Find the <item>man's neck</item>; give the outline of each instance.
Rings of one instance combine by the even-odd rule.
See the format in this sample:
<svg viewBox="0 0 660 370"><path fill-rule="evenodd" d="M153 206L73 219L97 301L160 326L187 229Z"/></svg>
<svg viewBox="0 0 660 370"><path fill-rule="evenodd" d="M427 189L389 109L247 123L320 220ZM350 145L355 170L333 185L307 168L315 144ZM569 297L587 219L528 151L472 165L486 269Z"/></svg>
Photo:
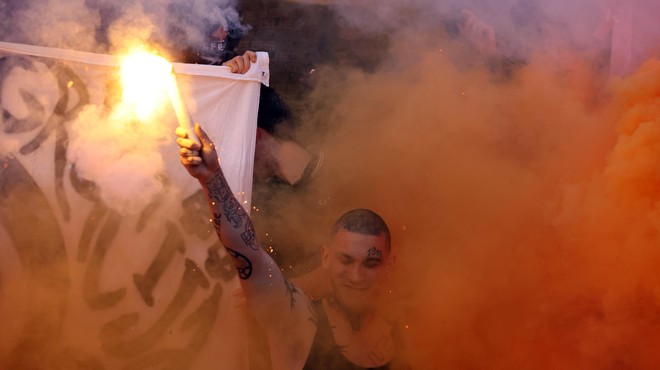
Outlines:
<svg viewBox="0 0 660 370"><path fill-rule="evenodd" d="M330 315L340 319L349 325L353 331L360 331L362 328L364 323L370 319L374 314L372 310L361 312L357 312L348 308L343 305L331 294L324 305L327 311L331 311Z"/></svg>
<svg viewBox="0 0 660 370"><path fill-rule="evenodd" d="M392 332L392 323L372 311L359 315L352 313L336 301L331 298L322 300L335 343L342 349L342 355L353 364L369 368L382 366L391 361L394 356L395 347Z"/></svg>

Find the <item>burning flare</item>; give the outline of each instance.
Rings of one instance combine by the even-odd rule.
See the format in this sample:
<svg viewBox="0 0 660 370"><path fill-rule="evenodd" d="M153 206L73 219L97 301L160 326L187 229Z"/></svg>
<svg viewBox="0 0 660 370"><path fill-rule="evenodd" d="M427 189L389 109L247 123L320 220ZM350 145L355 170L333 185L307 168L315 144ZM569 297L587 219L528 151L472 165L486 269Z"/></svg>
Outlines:
<svg viewBox="0 0 660 370"><path fill-rule="evenodd" d="M139 120L146 121L163 103L166 92L177 117L179 125L188 131L191 139L196 140L193 121L189 115L177 84L172 65L163 57L143 51L139 51L130 54L123 58L121 65L121 79L123 90L123 101L131 107Z"/></svg>
<svg viewBox="0 0 660 370"><path fill-rule="evenodd" d="M164 102L168 81L172 71L172 66L167 60L159 56L143 52L137 52L124 57L121 64L121 80L123 91L122 100L132 108L139 120L144 121L152 115Z"/></svg>

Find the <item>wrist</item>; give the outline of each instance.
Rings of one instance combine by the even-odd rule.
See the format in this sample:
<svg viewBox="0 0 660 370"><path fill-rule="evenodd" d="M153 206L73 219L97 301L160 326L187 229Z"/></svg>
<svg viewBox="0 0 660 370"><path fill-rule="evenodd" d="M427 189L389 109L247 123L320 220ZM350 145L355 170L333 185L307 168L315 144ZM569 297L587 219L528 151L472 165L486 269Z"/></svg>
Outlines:
<svg viewBox="0 0 660 370"><path fill-rule="evenodd" d="M201 185L204 190L208 190L215 183L219 180L221 181L225 181L223 172L222 172L221 168L218 167L218 168L214 170L209 172L210 173L208 176L202 177L198 179Z"/></svg>

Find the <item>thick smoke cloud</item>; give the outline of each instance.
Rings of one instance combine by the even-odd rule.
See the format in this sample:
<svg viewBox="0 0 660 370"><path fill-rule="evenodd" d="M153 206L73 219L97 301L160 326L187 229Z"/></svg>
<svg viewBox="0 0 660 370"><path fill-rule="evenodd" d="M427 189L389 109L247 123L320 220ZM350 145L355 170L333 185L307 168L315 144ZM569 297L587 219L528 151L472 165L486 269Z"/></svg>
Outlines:
<svg viewBox="0 0 660 370"><path fill-rule="evenodd" d="M233 0L214 1L204 0L182 2L162 1L49 1L34 0L23 2L6 2L0 9L4 19L1 31L2 41L15 42L77 50L116 54L124 54L136 45L157 51L171 58L176 57L187 48L199 48L206 40L212 26L237 29L243 29ZM158 147L172 134L165 125L159 130L153 124L138 136L119 135L132 120L121 112L109 112L120 108L116 101L121 93L115 83L116 76L107 76L110 84L104 90L109 96L99 98L82 111L73 128L69 157L77 162L77 170L84 179L95 182L104 201L121 212L136 212L151 202L164 187L160 174L163 169L163 159ZM40 84L39 76L25 72L28 76L9 76ZM10 96L5 101L21 101L18 90L8 89L15 97ZM26 116L28 112L13 112L20 117ZM97 163L113 163L101 169Z"/></svg>
<svg viewBox="0 0 660 370"><path fill-rule="evenodd" d="M406 347L414 368L504 369L611 368L655 369L660 362L655 350L659 330L658 247L659 117L657 98L660 84L660 65L652 60L626 78L611 77L607 64L611 44L601 26L608 24L608 11L618 4L607 1L393 1L368 0L336 4L346 26L391 36L390 53L373 72L367 73L342 65L318 68L316 86L307 103L315 109L302 114L308 132L322 126L324 135L308 138L327 152L322 175L315 183L314 194L322 194L323 215L313 227L306 209L296 209L291 201L283 205L281 214L307 234L322 234L334 216L348 208L369 207L382 214L392 229L398 261L392 287L395 307L404 313ZM96 51L119 49L127 38L169 40L168 20L183 21L182 37L195 43L201 36L194 20L203 18L205 23L237 21L234 11L223 12L218 20L204 2L168 7L158 1L140 3L128 2L0 2L0 11L6 21L0 27L4 40ZM501 54L494 58L478 53L456 30L466 8L493 27ZM652 48L657 25L643 21L634 35L645 40L642 60L658 52Z"/></svg>
<svg viewBox="0 0 660 370"><path fill-rule="evenodd" d="M22 2L6 2L0 5L0 10L4 20L0 30L3 41L7 41L80 50L102 52L113 52L124 49L136 42L148 42L157 44L162 48L181 48L198 46L205 41L210 26L219 25L228 28L243 29L237 12L235 0L213 1L209 0L173 1L168 0L146 1L114 1L98 0L86 1L80 0L70 1L31 0Z"/></svg>
<svg viewBox="0 0 660 370"><path fill-rule="evenodd" d="M0 369L97 369L170 367L180 369L217 367L217 357L221 357L225 368L239 368L242 363L241 318L227 307L233 277L231 269L204 270L210 233L205 216L182 226L181 214L198 216L195 198L180 194L177 179L164 170L178 159L173 143L174 114L155 118L151 126L136 122L133 115L120 116L116 70L5 54L1 57L3 125L0 173L0 317L4 324L0 338ZM100 53L121 54L136 42L172 52L201 43L209 25L227 25L238 20L232 1L199 1L176 5L162 1L34 1L0 1L0 41L21 43ZM128 316L135 320L129 332L113 329L113 325ZM222 327L222 337L211 330L215 324ZM203 359L210 350L214 361ZM239 355L230 357L217 351ZM103 338L104 328L111 333ZM131 342L124 350L123 341ZM232 322L221 323L228 316Z"/></svg>
<svg viewBox="0 0 660 370"><path fill-rule="evenodd" d="M441 368L538 369L577 368L657 368L660 360L653 349L658 328L658 206L658 93L660 64L652 59L628 77L610 77L608 39L598 32L603 20L607 24L609 2L443 2L395 2L380 3L359 2L360 11L344 12L347 24L373 32L388 32L393 42L388 56L372 74L342 66L320 69L311 107L323 106L305 116L310 121L330 128L322 145L327 154L322 193L332 194L335 214L346 208L369 207L381 213L392 228L398 256L394 305L404 312L407 350L415 369ZM463 36L450 32L454 9L468 9L494 28L500 52L495 58L478 52ZM637 25L636 37L649 39L660 32L649 23ZM658 53L647 44L646 58ZM340 11L352 8L352 4L342 4ZM654 6L640 1L635 6Z"/></svg>

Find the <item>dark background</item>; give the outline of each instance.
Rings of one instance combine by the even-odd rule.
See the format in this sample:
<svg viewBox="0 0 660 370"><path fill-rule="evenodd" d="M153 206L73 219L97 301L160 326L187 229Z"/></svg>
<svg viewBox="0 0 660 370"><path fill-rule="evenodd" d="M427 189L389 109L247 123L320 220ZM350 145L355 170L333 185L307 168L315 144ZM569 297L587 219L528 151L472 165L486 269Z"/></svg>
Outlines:
<svg viewBox="0 0 660 370"><path fill-rule="evenodd" d="M310 87L315 68L323 64L328 64L357 67L367 70L374 68L387 48L388 40L386 35L365 34L358 29L345 24L331 6L320 4L299 3L294 1L256 0L242 0L237 7L243 24L251 27L238 44L237 51L241 52L247 50L268 52L270 57L271 85L290 104L294 106L303 100Z"/></svg>

